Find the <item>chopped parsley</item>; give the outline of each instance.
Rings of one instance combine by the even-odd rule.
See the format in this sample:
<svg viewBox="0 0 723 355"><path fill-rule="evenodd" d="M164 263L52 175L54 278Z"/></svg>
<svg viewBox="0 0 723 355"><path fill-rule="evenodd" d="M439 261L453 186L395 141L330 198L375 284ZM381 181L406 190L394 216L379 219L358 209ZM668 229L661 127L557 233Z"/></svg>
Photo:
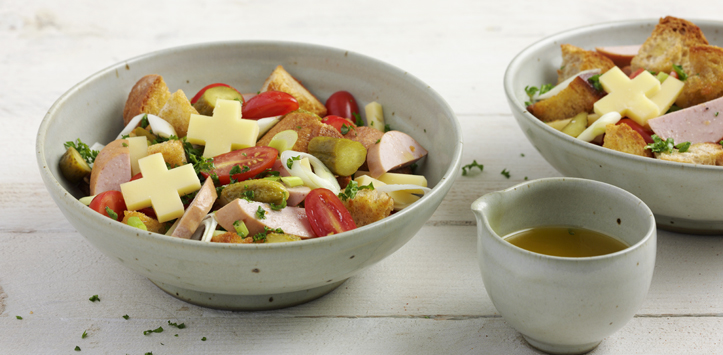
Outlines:
<svg viewBox="0 0 723 355"><path fill-rule="evenodd" d="M184 329L186 327L184 323L179 324L170 322L170 319L168 322L169 327L170 326L171 326L175 327L179 329Z"/></svg>
<svg viewBox="0 0 723 355"><path fill-rule="evenodd" d="M206 337L201 337L203 338L200 340L205 341L208 339Z"/></svg>
<svg viewBox="0 0 723 355"><path fill-rule="evenodd" d="M192 193L181 196L182 203L185 205L187 205L191 203L196 196L200 190L199 190Z"/></svg>
<svg viewBox="0 0 723 355"><path fill-rule="evenodd" d="M541 95L551 90L554 86L551 84L543 84L538 88L534 86L526 86L525 89L524 89L530 100L531 101L526 101L525 104L527 106L531 105L535 100L534 99L535 94L537 94Z"/></svg>
<svg viewBox="0 0 723 355"><path fill-rule="evenodd" d="M121 138L122 139L126 139L130 137L128 134L124 134L126 135L122 135Z"/></svg>
<svg viewBox="0 0 723 355"><path fill-rule="evenodd" d="M651 138L653 138L654 142L647 145L644 149L649 149L655 153L670 153L674 151L674 148L682 153L687 152L691 144L690 142L686 142L675 144L672 137L670 137L664 141L660 137L656 135L652 135Z"/></svg>
<svg viewBox="0 0 723 355"><path fill-rule="evenodd" d="M229 174L232 175L244 173L249 171L250 169L248 166L244 165L242 170L241 165L236 165L230 170Z"/></svg>
<svg viewBox="0 0 723 355"><path fill-rule="evenodd" d="M666 113L670 113L678 111L683 109L675 104L673 104Z"/></svg>
<svg viewBox="0 0 723 355"><path fill-rule="evenodd" d="M283 200L282 204L276 205L278 204L270 203L269 204L270 208L275 211L278 211L286 207L287 205L287 201L285 200Z"/></svg>
<svg viewBox="0 0 723 355"><path fill-rule="evenodd" d="M98 295L94 295L92 296L88 299L92 302L100 301L100 297L99 299Z"/></svg>
<svg viewBox="0 0 723 355"><path fill-rule="evenodd" d="M23 318L20 316L16 316L16 319L22 320Z"/></svg>
<svg viewBox="0 0 723 355"><path fill-rule="evenodd" d="M278 233L280 234L284 234L284 231L280 228L272 229L266 226L264 226L264 231L258 233L252 237L253 241L257 243L262 243L266 242L267 234L270 232Z"/></svg>
<svg viewBox="0 0 723 355"><path fill-rule="evenodd" d="M674 71L677 73L679 80L684 81L688 78L688 76L684 71L681 65L679 65L673 64L672 66Z"/></svg>
<svg viewBox="0 0 723 355"><path fill-rule="evenodd" d="M414 173L415 173L417 168L418 168L418 164L416 163L414 163L409 166L411 171Z"/></svg>
<svg viewBox="0 0 723 355"><path fill-rule="evenodd" d="M122 143L123 148L124 147L128 147L128 144L126 143Z"/></svg>
<svg viewBox="0 0 723 355"><path fill-rule="evenodd" d="M527 181L528 179L527 175L526 177L525 175L524 180Z"/></svg>
<svg viewBox="0 0 723 355"><path fill-rule="evenodd" d="M342 135L346 135L353 127L351 125L343 124L341 125L340 131Z"/></svg>
<svg viewBox="0 0 723 355"><path fill-rule="evenodd" d="M521 157L525 157L525 154L523 153L520 154Z"/></svg>
<svg viewBox="0 0 723 355"><path fill-rule="evenodd" d="M194 148L191 143L187 142L186 137L182 138L181 140L187 157L187 161L193 165L196 174L203 172L209 173L211 171L215 169L214 161L213 158L203 158L203 148Z"/></svg>
<svg viewBox="0 0 723 355"><path fill-rule="evenodd" d="M685 142L674 145L676 146L674 147L678 149L678 151L682 153L687 152L691 145L691 142Z"/></svg>
<svg viewBox="0 0 723 355"><path fill-rule="evenodd" d="M125 318L124 319L128 320L129 318L129 317L127 314L121 317Z"/></svg>
<svg viewBox="0 0 723 355"><path fill-rule="evenodd" d="M144 128L148 127L149 123L147 114L144 114L140 122L140 127L146 129Z"/></svg>
<svg viewBox="0 0 723 355"><path fill-rule="evenodd" d="M82 340L83 339L87 337L87 331L84 331L82 335L81 336Z"/></svg>
<svg viewBox="0 0 723 355"><path fill-rule="evenodd" d="M210 173L210 178L211 178L215 185L220 186L220 180L217 174L215 172L211 174Z"/></svg>
<svg viewBox="0 0 723 355"><path fill-rule="evenodd" d="M352 114L355 119L355 123L358 127L363 126L364 126L364 122L359 114L355 112L352 112Z"/></svg>
<svg viewBox="0 0 723 355"><path fill-rule="evenodd" d="M510 172L506 170L506 168L502 170L501 173L503 175L508 179L510 178Z"/></svg>
<svg viewBox="0 0 723 355"><path fill-rule="evenodd" d="M392 130L392 129L389 124L385 124L384 128L384 132L388 132Z"/></svg>
<svg viewBox="0 0 723 355"><path fill-rule="evenodd" d="M479 168L480 172L482 172L484 168L485 167L481 164L479 164L475 161L477 160L473 160L473 163L463 166L462 167L462 175L465 176L468 174L468 168L470 173L472 169L472 168L476 167Z"/></svg>
<svg viewBox="0 0 723 355"><path fill-rule="evenodd" d="M95 150L91 150L88 145L84 143L78 138L76 141L77 142L69 141L63 144L66 149L73 147L89 165L92 165L97 156L99 151Z"/></svg>
<svg viewBox="0 0 723 355"><path fill-rule="evenodd" d="M598 75L594 75L588 79L588 81L595 89L599 91L603 91L603 88L599 80L601 74L596 74Z"/></svg>
<svg viewBox="0 0 723 355"><path fill-rule="evenodd" d="M260 206L258 206L258 208L256 212L256 215L257 219L261 220L266 219L266 215L265 217L266 211Z"/></svg>
<svg viewBox="0 0 723 355"><path fill-rule="evenodd" d="M78 346L76 346L74 350L77 351L81 351L81 348Z"/></svg>
<svg viewBox="0 0 723 355"><path fill-rule="evenodd" d="M717 117L719 114L719 112L715 112L714 116Z"/></svg>
<svg viewBox="0 0 723 355"><path fill-rule="evenodd" d="M163 328L162 327L158 327L157 329L143 331L143 335L147 335L153 333L159 333L163 332Z"/></svg>
<svg viewBox="0 0 723 355"><path fill-rule="evenodd" d="M378 139L375 143L376 144L380 143L381 139L382 138Z"/></svg>
<svg viewBox="0 0 723 355"><path fill-rule="evenodd" d="M293 161L302 159L299 157L301 156L297 156L295 157L291 157L288 159L287 160L287 167L290 169L292 169L293 163Z"/></svg>
<svg viewBox="0 0 723 355"><path fill-rule="evenodd" d="M240 198L244 199L250 202L253 202L255 195L254 190L247 190L242 193Z"/></svg>
<svg viewBox="0 0 723 355"><path fill-rule="evenodd" d="M367 185L360 185L355 181L353 180L349 182L344 190L337 195L343 201L350 200L355 198L359 190L365 189L374 190L373 182L372 184L371 182Z"/></svg>
<svg viewBox="0 0 723 355"><path fill-rule="evenodd" d="M256 175L253 179L260 179L268 177L280 177L280 172L271 170L271 168L267 168L267 169Z"/></svg>

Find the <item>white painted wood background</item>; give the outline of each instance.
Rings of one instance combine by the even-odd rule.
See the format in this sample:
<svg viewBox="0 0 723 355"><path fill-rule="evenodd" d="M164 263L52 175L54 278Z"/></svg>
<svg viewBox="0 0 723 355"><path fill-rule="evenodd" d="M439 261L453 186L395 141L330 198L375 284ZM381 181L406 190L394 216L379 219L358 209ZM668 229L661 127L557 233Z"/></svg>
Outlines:
<svg viewBox="0 0 723 355"><path fill-rule="evenodd" d="M580 1L295 1L114 1L0 0L0 194L0 354L70 354L76 346L90 354L272 353L337 354L538 354L498 315L485 292L476 261L475 221L468 207L476 197L530 179L559 175L529 144L510 115L502 89L502 74L513 56L534 41L560 31L592 23L670 15L688 18L719 19L723 5L720 1L606 1L587 3ZM159 49L199 42L240 39L265 39L307 42L353 50L403 68L435 88L454 107L465 133L464 163L476 160L486 166L483 174L460 178L434 216L404 248L317 301L279 311L240 313L204 309L176 300L91 247L64 218L49 197L39 177L34 151L36 129L47 110L65 90L97 71L121 60ZM723 354L723 239L660 232L655 273L648 297L634 320L604 341L592 354ZM160 326L167 331L145 337L141 331ZM168 327L167 320L188 325L181 331ZM87 299L97 293L102 302L90 303ZM504 167L512 173L509 180L499 173Z"/></svg>

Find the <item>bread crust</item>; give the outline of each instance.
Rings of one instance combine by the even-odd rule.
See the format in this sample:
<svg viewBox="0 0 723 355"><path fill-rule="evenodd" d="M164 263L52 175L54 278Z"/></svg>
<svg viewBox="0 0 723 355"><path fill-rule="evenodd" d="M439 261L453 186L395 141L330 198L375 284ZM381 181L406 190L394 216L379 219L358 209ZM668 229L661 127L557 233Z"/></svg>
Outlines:
<svg viewBox="0 0 723 355"><path fill-rule="evenodd" d="M298 138L291 150L308 153L308 147L309 141L315 137L320 136L339 138L344 138L333 126L322 123L318 116L310 112L299 111L295 111L286 115L257 142L256 146L267 146L271 140L277 133L287 130L293 130L297 132Z"/></svg>
<svg viewBox="0 0 723 355"><path fill-rule="evenodd" d="M582 71L593 69L601 69L601 74L615 66L612 60L600 53L595 51L590 51L568 44L562 44L561 47L563 61L561 68L557 70L558 76L558 84L577 74Z"/></svg>
<svg viewBox="0 0 723 355"><path fill-rule="evenodd" d="M689 66L689 51L691 47L699 45L708 45L708 42L699 27L692 23L686 20L668 16L659 20L651 35L642 45L639 52L631 61L631 68L633 72L641 68L657 72L663 72L667 73L672 72L672 64L682 65L683 68L687 70Z"/></svg>
<svg viewBox="0 0 723 355"><path fill-rule="evenodd" d="M605 133L603 147L631 154L647 157L653 157L652 153L649 149L645 149L646 143L644 139L641 135L626 124L607 124Z"/></svg>
<svg viewBox="0 0 723 355"><path fill-rule="evenodd" d="M128 124L132 118L142 113L157 115L171 95L169 90L161 75L151 74L143 77L136 83L130 92L124 108L123 114L124 126Z"/></svg>
<svg viewBox="0 0 723 355"><path fill-rule="evenodd" d="M553 97L540 101L527 107L528 111L543 122L550 122L570 118L581 112L592 112L594 103L605 95L603 92L599 92L580 77L576 77L569 86Z"/></svg>
<svg viewBox="0 0 723 355"><path fill-rule="evenodd" d="M278 91L285 92L293 96L298 101L300 109L315 113L316 114L321 117L326 116L327 110L325 106L297 80L290 75L281 65L278 65L264 83L260 91L262 92L269 91Z"/></svg>
<svg viewBox="0 0 723 355"><path fill-rule="evenodd" d="M350 213L357 227L359 227L373 223L389 216L393 210L394 202L390 196L377 190L369 190L363 189L358 191L354 199L349 199L342 202Z"/></svg>
<svg viewBox="0 0 723 355"><path fill-rule="evenodd" d="M689 58L690 62L687 70L688 78L685 82L683 90L676 100L676 105L682 108L686 108L709 101L716 99L723 96L723 48L709 45L692 46L689 51Z"/></svg>
<svg viewBox="0 0 723 355"><path fill-rule="evenodd" d="M157 115L171 124L178 135L179 138L184 138L187 134L188 128L190 121L191 114L198 114L198 111L193 107L183 91L179 89L170 96L163 107L160 110Z"/></svg>
<svg viewBox="0 0 723 355"><path fill-rule="evenodd" d="M689 148L687 152L682 153L676 150L676 151L669 153L662 153L656 154L658 159L676 162L706 165L723 165L723 146L717 143L705 142L707 143L702 143L692 144Z"/></svg>

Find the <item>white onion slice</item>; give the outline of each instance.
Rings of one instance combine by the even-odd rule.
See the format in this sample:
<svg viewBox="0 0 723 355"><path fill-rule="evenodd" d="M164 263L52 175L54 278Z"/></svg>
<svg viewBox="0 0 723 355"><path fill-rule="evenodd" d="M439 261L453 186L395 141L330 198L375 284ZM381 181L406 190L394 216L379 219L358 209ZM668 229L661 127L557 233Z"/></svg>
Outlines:
<svg viewBox="0 0 723 355"><path fill-rule="evenodd" d="M302 179L305 185L312 189L319 188L325 188L330 190L337 196L341 190L339 184L331 171L317 158L310 154L289 150L281 153L282 168L286 170L292 176L296 176ZM302 165L299 160L293 160L291 170L287 165L288 159L296 157L308 158L310 163L313 167L315 171L312 171Z"/></svg>
<svg viewBox="0 0 723 355"><path fill-rule="evenodd" d="M257 140L262 137L261 136L268 131L280 121L281 116L274 116L276 117L272 117L262 118L258 120L257 121L259 128L259 133L257 139Z"/></svg>
<svg viewBox="0 0 723 355"><path fill-rule="evenodd" d="M417 185L409 184L389 184L377 187L375 187L376 190L387 193L396 191L419 190L423 191L424 194L428 193L432 191L430 188Z"/></svg>
<svg viewBox="0 0 723 355"><path fill-rule="evenodd" d="M595 75L600 74L600 69L592 69L588 70L582 71L560 83L549 91L535 98L537 100L542 100L547 99L557 94L563 90L568 87L568 86L576 77L587 74L591 74Z"/></svg>
<svg viewBox="0 0 723 355"><path fill-rule="evenodd" d="M211 240L217 227L218 223L215 217L215 213L210 213L203 218L201 223L190 239L203 241L204 242L211 242Z"/></svg>
<svg viewBox="0 0 723 355"><path fill-rule="evenodd" d="M127 125L125 127L118 135L116 139L121 139L123 135L128 135L137 127L141 120L143 116L143 114L139 114L131 119Z"/></svg>
<svg viewBox="0 0 723 355"><path fill-rule="evenodd" d="M123 130L119 134L116 139L121 139L123 135L128 135L138 126L144 115L147 115L149 124L154 134L159 135L165 138L169 138L171 135L176 136L178 135L172 125L163 119L155 115L142 113L132 118Z"/></svg>
<svg viewBox="0 0 723 355"><path fill-rule="evenodd" d="M604 115L599 118L582 132L577 138L578 139L588 142L590 142L596 137L606 132L605 131L606 125L610 124L614 124L618 122L622 117L620 113L612 111Z"/></svg>
<svg viewBox="0 0 723 355"><path fill-rule="evenodd" d="M90 147L91 151L94 150L95 150L100 152L105 146L105 145L98 143L100 142L96 142Z"/></svg>

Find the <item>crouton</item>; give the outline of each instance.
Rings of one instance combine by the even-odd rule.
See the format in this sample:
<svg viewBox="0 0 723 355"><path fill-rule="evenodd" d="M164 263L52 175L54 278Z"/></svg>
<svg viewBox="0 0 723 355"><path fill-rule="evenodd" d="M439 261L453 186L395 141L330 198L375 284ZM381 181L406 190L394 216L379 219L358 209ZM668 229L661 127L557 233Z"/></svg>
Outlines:
<svg viewBox="0 0 723 355"><path fill-rule="evenodd" d="M384 132L378 130L370 127L365 126L361 126L351 130L346 134L342 137L361 143L367 151L375 144L379 141L384 134Z"/></svg>
<svg viewBox="0 0 723 355"><path fill-rule="evenodd" d="M312 112L322 117L326 116L327 110L325 106L298 81L294 78L280 65L279 65L265 81L260 91L262 92L271 91L278 91L285 92L293 96L298 101L300 110L301 109Z"/></svg>
<svg viewBox="0 0 723 355"><path fill-rule="evenodd" d="M591 112L593 108L594 103L603 97L605 93L597 90L580 77L576 77L569 85L569 86L553 97L540 101L527 107L528 111L543 122L548 122L566 119L574 116L581 112Z"/></svg>
<svg viewBox="0 0 723 355"><path fill-rule="evenodd" d="M644 139L641 135L626 124L608 124L606 126L603 147L631 154L647 157L653 157L652 153L649 149L645 149L646 143Z"/></svg>
<svg viewBox="0 0 723 355"><path fill-rule="evenodd" d="M141 212L135 211L124 211L124 215L122 223L128 224L128 219L132 217L138 217L141 221L146 227L149 232L153 232L163 234L168 230L167 225Z"/></svg>
<svg viewBox="0 0 723 355"><path fill-rule="evenodd" d="M143 77L136 83L130 92L123 111L124 126L128 124L132 118L142 113L157 115L171 95L171 94L166 84L160 75L151 74Z"/></svg>
<svg viewBox="0 0 723 355"><path fill-rule="evenodd" d="M162 143L154 144L148 147L148 156L156 153L160 153L163 155L164 161L172 167L183 166L186 162L185 152L181 140L169 140Z"/></svg>
<svg viewBox="0 0 723 355"><path fill-rule="evenodd" d="M686 152L682 153L676 150L676 151L669 153L656 153L656 158L663 160L684 163L707 165L723 165L723 148L720 144L707 142L708 143L700 143L692 144Z"/></svg>
<svg viewBox="0 0 723 355"><path fill-rule="evenodd" d="M285 116L257 142L256 146L267 146L271 140L277 133L287 130L294 130L298 133L298 138L291 150L308 153L308 147L309 141L315 137L320 136L339 138L344 138L333 126L322 123L320 117L313 113L300 110L288 114Z"/></svg>
<svg viewBox="0 0 723 355"><path fill-rule="evenodd" d="M687 70L689 66L689 49L694 46L701 45L707 45L708 42L699 27L688 21L669 16L661 19L649 38L644 42L636 56L631 60L631 68L633 72L641 68L656 72L663 72L668 73L672 71L672 64L682 65L683 68Z"/></svg>
<svg viewBox="0 0 723 355"><path fill-rule="evenodd" d="M187 133L191 114L198 114L197 110L192 106L183 91L180 89L171 95L168 100L158 113L158 116L162 118L171 124L180 138L186 137Z"/></svg>
<svg viewBox="0 0 723 355"><path fill-rule="evenodd" d="M357 227L367 225L385 218L390 215L393 209L394 203L393 199L385 193L375 190L361 189L358 192L354 199L349 199L342 202L350 213Z"/></svg>
<svg viewBox="0 0 723 355"><path fill-rule="evenodd" d="M577 74L582 71L593 69L600 69L602 74L604 73L615 65L612 60L602 54L595 51L590 51L568 44L561 44L562 58L562 67L557 71L558 75L558 84Z"/></svg>
<svg viewBox="0 0 723 355"><path fill-rule="evenodd" d="M244 238L235 233L231 232L228 232L218 235L212 237L211 242L222 243L235 243L239 244L241 243L245 244L249 243L253 243L253 237L248 237Z"/></svg>
<svg viewBox="0 0 723 355"><path fill-rule="evenodd" d="M681 93L676 100L676 105L682 108L686 108L721 97L723 94L723 48L708 45L692 46L689 52L689 66L686 70L688 77Z"/></svg>

